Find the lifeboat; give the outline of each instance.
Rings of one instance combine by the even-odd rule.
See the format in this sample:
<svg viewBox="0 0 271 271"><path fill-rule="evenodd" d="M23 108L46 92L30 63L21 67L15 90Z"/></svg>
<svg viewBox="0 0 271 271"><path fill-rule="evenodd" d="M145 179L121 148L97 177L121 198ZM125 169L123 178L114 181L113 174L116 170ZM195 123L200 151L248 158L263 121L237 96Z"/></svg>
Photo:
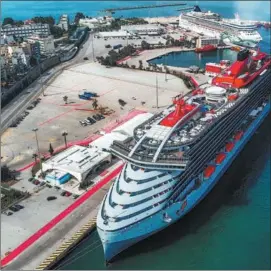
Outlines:
<svg viewBox="0 0 271 271"><path fill-rule="evenodd" d="M243 135L244 132L242 131L239 132L234 135L234 140L236 141L240 140Z"/></svg>
<svg viewBox="0 0 271 271"><path fill-rule="evenodd" d="M225 148L227 152L229 152L233 149L234 145L234 143L232 142L230 142L226 144Z"/></svg>
<svg viewBox="0 0 271 271"><path fill-rule="evenodd" d="M216 156L215 163L217 164L221 164L226 157L226 154L224 153L220 153Z"/></svg>
<svg viewBox="0 0 271 271"><path fill-rule="evenodd" d="M228 97L228 98L229 101L233 101L237 99L238 98L238 94L230 94Z"/></svg>
<svg viewBox="0 0 271 271"><path fill-rule="evenodd" d="M212 176L211 175L214 173L215 169L215 166L211 165L209 165L204 171L204 178L208 178Z"/></svg>

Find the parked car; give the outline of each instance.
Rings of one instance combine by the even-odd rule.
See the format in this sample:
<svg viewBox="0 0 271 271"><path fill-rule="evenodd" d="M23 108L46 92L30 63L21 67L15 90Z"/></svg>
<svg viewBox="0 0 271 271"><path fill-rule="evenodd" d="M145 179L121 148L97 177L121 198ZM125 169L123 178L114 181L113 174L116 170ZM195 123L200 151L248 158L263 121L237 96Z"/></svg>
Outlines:
<svg viewBox="0 0 271 271"><path fill-rule="evenodd" d="M13 213L9 211L5 211L4 214L8 216L12 215Z"/></svg>
<svg viewBox="0 0 271 271"><path fill-rule="evenodd" d="M105 45L105 48L111 48L111 46L112 45L109 44Z"/></svg>
<svg viewBox="0 0 271 271"><path fill-rule="evenodd" d="M34 107L33 103L32 105L28 106L27 109L28 110L32 110Z"/></svg>
<svg viewBox="0 0 271 271"><path fill-rule="evenodd" d="M96 122L93 118L89 117L86 119L92 124L96 123Z"/></svg>
<svg viewBox="0 0 271 271"><path fill-rule="evenodd" d="M79 123L83 126L87 126L87 123L84 121L79 121Z"/></svg>
<svg viewBox="0 0 271 271"><path fill-rule="evenodd" d="M20 210L14 206L10 206L12 207L9 207L9 210L13 212L16 212Z"/></svg>
<svg viewBox="0 0 271 271"><path fill-rule="evenodd" d="M62 192L61 193L60 195L62 196L65 196L66 192L64 191Z"/></svg>
<svg viewBox="0 0 271 271"><path fill-rule="evenodd" d="M68 197L72 194L71 193L67 191L65 194L66 197Z"/></svg>
<svg viewBox="0 0 271 271"><path fill-rule="evenodd" d="M85 121L88 125L92 125L93 123L91 120L87 119Z"/></svg>
<svg viewBox="0 0 271 271"><path fill-rule="evenodd" d="M47 201L49 201L57 199L57 197L55 196L49 196L48 198L47 196Z"/></svg>
<svg viewBox="0 0 271 271"><path fill-rule="evenodd" d="M24 209L24 206L17 204L13 205L18 209Z"/></svg>
<svg viewBox="0 0 271 271"><path fill-rule="evenodd" d="M46 187L51 188L53 187L49 184L46 184Z"/></svg>

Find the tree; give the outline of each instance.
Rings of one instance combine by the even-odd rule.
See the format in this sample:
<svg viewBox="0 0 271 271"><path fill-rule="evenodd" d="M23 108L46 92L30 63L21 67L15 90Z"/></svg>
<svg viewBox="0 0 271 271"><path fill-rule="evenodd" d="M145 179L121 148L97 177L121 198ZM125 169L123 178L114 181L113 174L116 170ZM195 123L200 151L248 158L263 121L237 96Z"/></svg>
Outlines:
<svg viewBox="0 0 271 271"><path fill-rule="evenodd" d="M53 147L52 146L50 142L49 148L49 152L51 156L53 155L54 151Z"/></svg>
<svg viewBox="0 0 271 271"><path fill-rule="evenodd" d="M25 24L24 23L22 20L18 20L20 21L16 21L14 24L17 26L21 26Z"/></svg>
<svg viewBox="0 0 271 271"><path fill-rule="evenodd" d="M139 69L142 70L143 66L142 60L139 60Z"/></svg>
<svg viewBox="0 0 271 271"><path fill-rule="evenodd" d="M67 104L68 98L68 96L64 96L63 99L63 100L65 103L66 104Z"/></svg>
<svg viewBox="0 0 271 271"><path fill-rule="evenodd" d="M33 56L31 56L30 61L30 65L32 66L36 66L37 65L37 61L35 57Z"/></svg>
<svg viewBox="0 0 271 271"><path fill-rule="evenodd" d="M65 30L60 27L52 25L50 25L50 30L51 34L55 37L53 38L58 38L62 37L65 31Z"/></svg>
<svg viewBox="0 0 271 271"><path fill-rule="evenodd" d="M75 16L74 23L77 24L78 24L80 19L84 19L85 17L85 15L81 12L77 12Z"/></svg>
<svg viewBox="0 0 271 271"><path fill-rule="evenodd" d="M54 25L55 23L55 21L53 17L51 16L44 17L40 16L37 16L31 19L31 20L35 22L36 23L41 23L45 24L46 23L50 25Z"/></svg>
<svg viewBox="0 0 271 271"><path fill-rule="evenodd" d="M93 109L96 110L98 106L98 103L97 99L94 99L92 105Z"/></svg>
<svg viewBox="0 0 271 271"><path fill-rule="evenodd" d="M147 50L150 49L150 44L145 41L144 39L141 43L141 44L142 49L146 50L145 49Z"/></svg>
<svg viewBox="0 0 271 271"><path fill-rule="evenodd" d="M37 158L38 156L35 152L32 156L32 157L35 161L36 164L37 162Z"/></svg>
<svg viewBox="0 0 271 271"><path fill-rule="evenodd" d="M14 21L11 17L6 17L5 19L4 17L3 24L4 25L10 24L13 25Z"/></svg>

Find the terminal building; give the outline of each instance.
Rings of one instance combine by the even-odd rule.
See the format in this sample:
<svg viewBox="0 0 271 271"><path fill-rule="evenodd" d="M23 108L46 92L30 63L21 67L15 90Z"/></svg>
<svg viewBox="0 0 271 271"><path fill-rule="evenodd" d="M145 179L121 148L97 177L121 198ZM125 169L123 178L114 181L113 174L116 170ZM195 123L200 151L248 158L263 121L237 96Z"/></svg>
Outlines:
<svg viewBox="0 0 271 271"><path fill-rule="evenodd" d="M50 29L48 24L31 24L29 25L18 26L4 25L6 26L2 27L1 32L2 35L11 36L15 35L18 39L20 37L25 38L30 36L34 33L39 33L47 35L50 35Z"/></svg>
<svg viewBox="0 0 271 271"><path fill-rule="evenodd" d="M97 171L101 165L111 162L111 153L102 151L95 147L84 147L75 145L62 152L48 160L43 163L43 168L44 172L48 172L47 180L51 180L54 179L56 183L62 184L74 177L79 183L87 178L87 176Z"/></svg>
<svg viewBox="0 0 271 271"><path fill-rule="evenodd" d="M216 38L216 37L200 36L199 36L196 42L196 47L199 48L200 48L207 45L213 45L217 46L220 42L220 39Z"/></svg>
<svg viewBox="0 0 271 271"><path fill-rule="evenodd" d="M126 31L132 34L137 35L160 35L165 33L165 28L157 24L143 24L141 25L125 25L121 26L121 31Z"/></svg>
<svg viewBox="0 0 271 271"><path fill-rule="evenodd" d="M126 31L113 31L109 32L99 32L96 36L100 38L128 38L132 36L132 34Z"/></svg>

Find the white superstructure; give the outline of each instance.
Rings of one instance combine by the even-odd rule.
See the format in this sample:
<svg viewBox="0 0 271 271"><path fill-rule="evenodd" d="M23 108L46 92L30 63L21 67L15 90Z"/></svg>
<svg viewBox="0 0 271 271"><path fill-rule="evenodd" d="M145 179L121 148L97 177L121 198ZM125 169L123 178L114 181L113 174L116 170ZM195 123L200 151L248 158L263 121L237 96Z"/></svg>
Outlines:
<svg viewBox="0 0 271 271"><path fill-rule="evenodd" d="M202 12L198 6L195 6L194 10L186 13L181 14L179 18L179 26L186 29L191 30L197 33L202 34L208 35L212 37L221 37L225 43L239 43L246 42L257 43L261 41L262 39L260 35L255 28L257 28L255 24L251 24L241 20L237 14L235 15L235 19L224 19L218 14L210 11L206 12Z"/></svg>

